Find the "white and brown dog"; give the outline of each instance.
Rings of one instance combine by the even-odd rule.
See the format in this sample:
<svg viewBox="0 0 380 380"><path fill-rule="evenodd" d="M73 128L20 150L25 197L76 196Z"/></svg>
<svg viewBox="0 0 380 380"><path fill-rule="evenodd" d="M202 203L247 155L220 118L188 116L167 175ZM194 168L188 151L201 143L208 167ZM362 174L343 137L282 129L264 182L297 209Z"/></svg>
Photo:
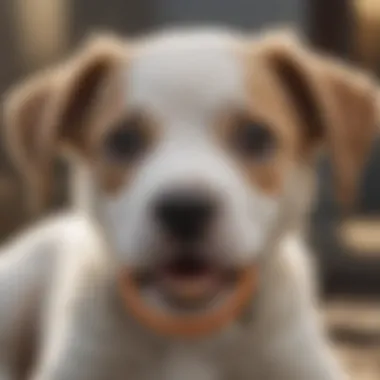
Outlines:
<svg viewBox="0 0 380 380"><path fill-rule="evenodd" d="M19 379L21 362L30 347L35 353L31 375L34 380L87 380L120 379L147 380L336 380L344 377L332 357L319 322L303 233L313 197L316 158L321 147L328 147L333 159L337 193L344 202L350 201L376 132L377 112L376 106L377 88L370 77L328 58L312 52L296 39L277 31L253 38L228 30L172 30L128 42L113 36L102 36L89 41L74 57L14 89L6 99L5 109L7 138L15 160L41 199L47 196L54 156L63 147L80 174L72 211L36 226L7 244L0 255L0 380ZM137 321L122 300L117 278L126 268L135 279L145 303L169 314L190 316L206 313L228 297L239 273L252 266L257 268L259 281L241 315L215 333L191 340L159 335ZM196 294L189 303L189 286Z"/></svg>

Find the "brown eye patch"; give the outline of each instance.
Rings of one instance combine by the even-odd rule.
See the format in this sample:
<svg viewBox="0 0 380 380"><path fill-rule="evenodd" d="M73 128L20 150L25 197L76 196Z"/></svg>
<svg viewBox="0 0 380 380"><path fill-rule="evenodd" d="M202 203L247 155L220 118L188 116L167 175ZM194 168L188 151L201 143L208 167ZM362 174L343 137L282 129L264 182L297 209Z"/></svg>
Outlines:
<svg viewBox="0 0 380 380"><path fill-rule="evenodd" d="M223 146L231 157L238 165L243 175L249 183L267 193L272 195L278 193L281 189L283 174L284 164L286 160L286 139L281 129L277 127L277 124L272 125L270 117L266 123L265 117L261 117L260 113L252 112L232 112L222 119L222 142Z"/></svg>
<svg viewBox="0 0 380 380"><path fill-rule="evenodd" d="M152 122L148 116L143 113L137 112L130 113L130 114L121 118L101 133L98 138L97 149L99 159L97 160L98 174L103 188L108 194L115 195L124 186L129 182L138 167L139 163L147 156L152 149L157 137L157 126Z"/></svg>
<svg viewBox="0 0 380 380"><path fill-rule="evenodd" d="M103 152L107 161L122 164L135 162L145 154L151 144L151 134L146 123L141 115L133 115L118 123L107 135L103 143Z"/></svg>
<svg viewBox="0 0 380 380"><path fill-rule="evenodd" d="M247 117L239 117L234 123L234 125L230 132L229 142L235 154L245 160L264 161L271 158L274 154L277 146L277 139L271 130L263 123L251 119Z"/></svg>

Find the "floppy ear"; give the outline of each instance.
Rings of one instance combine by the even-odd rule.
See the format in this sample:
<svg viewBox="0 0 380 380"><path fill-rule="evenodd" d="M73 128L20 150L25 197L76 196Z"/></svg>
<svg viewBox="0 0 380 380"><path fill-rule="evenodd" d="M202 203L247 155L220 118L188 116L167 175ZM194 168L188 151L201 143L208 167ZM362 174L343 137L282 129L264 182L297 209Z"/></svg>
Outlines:
<svg viewBox="0 0 380 380"><path fill-rule="evenodd" d="M108 87L109 81L121 64L125 44L114 37L103 36L91 39L72 57L62 64L23 82L10 91L5 98L4 108L6 141L12 158L31 187L31 205L39 208L50 194L54 159L62 146L67 146L79 153L83 153L86 146L86 138L90 125L92 108L97 106Z"/></svg>
<svg viewBox="0 0 380 380"><path fill-rule="evenodd" d="M334 185L337 198L343 205L347 205L354 200L361 173L366 163L377 133L378 113L378 90L376 80L369 75L331 58L313 52L294 36L289 35L273 36L264 41L263 52L266 62L276 75L288 98L293 106L301 125L305 148L310 151L320 145L327 146L332 161L334 177Z"/></svg>
<svg viewBox="0 0 380 380"><path fill-rule="evenodd" d="M44 196L48 190L49 181L42 168L38 163L38 153L40 136L39 129L43 127L43 123L44 117L52 101L52 97L56 90L56 81L55 74L53 71L39 74L27 80L13 89L5 96L4 111L4 131L6 146L9 152L11 158L17 169L21 171L22 176L30 187L32 191L28 193L28 200L32 208L40 206L40 201Z"/></svg>

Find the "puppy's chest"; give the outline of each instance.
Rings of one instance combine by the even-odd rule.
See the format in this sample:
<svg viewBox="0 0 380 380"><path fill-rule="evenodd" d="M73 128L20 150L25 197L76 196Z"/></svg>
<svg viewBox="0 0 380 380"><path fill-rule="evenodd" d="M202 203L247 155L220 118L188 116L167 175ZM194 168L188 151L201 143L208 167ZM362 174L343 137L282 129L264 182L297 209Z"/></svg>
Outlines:
<svg viewBox="0 0 380 380"><path fill-rule="evenodd" d="M248 380L255 380L255 359L247 360L241 360L243 356L238 357L231 353L230 357L210 357L200 353L187 355L180 352L175 353L162 363L160 374L160 380Z"/></svg>
<svg viewBox="0 0 380 380"><path fill-rule="evenodd" d="M181 350L176 351L178 352L172 351L162 363L161 374L162 379L173 380L190 380L194 379L205 380L216 380L220 379L220 372L221 370L208 355L202 355L199 353L187 353Z"/></svg>
<svg viewBox="0 0 380 380"><path fill-rule="evenodd" d="M183 347L175 346L169 348L159 360L154 360L149 363L149 358L139 373L135 380L218 380L255 380L256 373L260 362L256 356L251 357L252 352L247 352L243 346L239 347L234 344L229 347L218 346L213 349L211 347L195 349L184 346ZM262 380L258 376L257 380Z"/></svg>
<svg viewBox="0 0 380 380"><path fill-rule="evenodd" d="M132 345L113 346L111 357L108 367L108 373L113 371L113 379L118 380L132 379L138 380L261 380L261 376L257 377L257 373L261 373L262 361L259 350L252 346L252 339L246 339L240 335L235 339L224 339L199 345L187 342L180 344L173 344L166 342L162 342L156 346L138 339L134 336L123 342L136 342Z"/></svg>

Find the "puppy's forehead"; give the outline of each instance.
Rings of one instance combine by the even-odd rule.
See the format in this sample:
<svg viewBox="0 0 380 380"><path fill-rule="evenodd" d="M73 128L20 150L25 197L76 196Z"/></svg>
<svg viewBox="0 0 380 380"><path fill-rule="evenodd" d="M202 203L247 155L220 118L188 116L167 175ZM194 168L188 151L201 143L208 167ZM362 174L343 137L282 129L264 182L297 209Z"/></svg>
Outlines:
<svg viewBox="0 0 380 380"><path fill-rule="evenodd" d="M239 52L239 38L227 32L200 32L196 33L186 32L160 35L136 45L134 49L127 74L126 82L127 96L129 105L143 108L145 107L164 116L178 114L193 114L201 112L213 112L226 106L242 102L244 91L244 68Z"/></svg>

